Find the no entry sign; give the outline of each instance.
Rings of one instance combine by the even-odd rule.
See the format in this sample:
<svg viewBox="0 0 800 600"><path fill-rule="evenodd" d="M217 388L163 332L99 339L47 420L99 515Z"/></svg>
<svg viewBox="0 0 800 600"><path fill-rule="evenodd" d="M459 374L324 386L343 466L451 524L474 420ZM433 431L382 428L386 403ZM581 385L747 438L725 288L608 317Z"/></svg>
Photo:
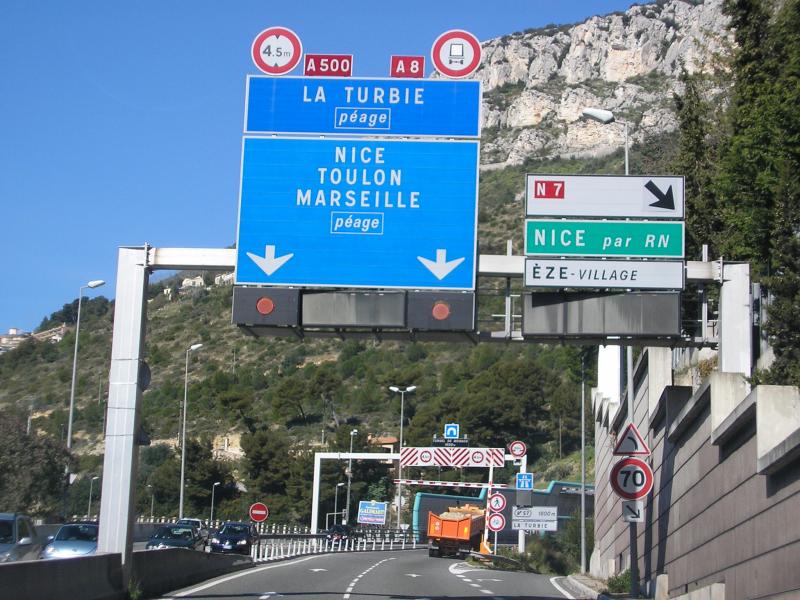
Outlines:
<svg viewBox="0 0 800 600"><path fill-rule="evenodd" d="M251 505L249 511L249 515L251 519L256 522L262 522L266 521L269 515L269 510L266 504L260 502L256 502Z"/></svg>
<svg viewBox="0 0 800 600"><path fill-rule="evenodd" d="M642 460L637 458L625 458L616 464L613 468L610 474L610 483L615 493L620 497L626 500L635 500L646 497L653 487L653 474L652 470L648 464Z"/></svg>

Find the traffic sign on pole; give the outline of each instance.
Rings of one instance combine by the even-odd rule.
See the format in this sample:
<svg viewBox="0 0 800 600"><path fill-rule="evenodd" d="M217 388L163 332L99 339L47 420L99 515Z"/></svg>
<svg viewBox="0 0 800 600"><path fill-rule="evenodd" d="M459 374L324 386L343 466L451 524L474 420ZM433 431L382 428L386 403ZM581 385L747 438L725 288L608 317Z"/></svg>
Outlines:
<svg viewBox="0 0 800 600"><path fill-rule="evenodd" d="M616 464L612 469L610 475L610 482L613 490L620 497L626 500L635 500L646 497L652 489L654 480L652 470L648 464L642 460L637 458L625 458Z"/></svg>
<svg viewBox="0 0 800 600"><path fill-rule="evenodd" d="M684 223L667 221L557 220L537 219L526 221L525 236L525 254L530 255L586 256L612 257L617 256L664 258L682 258L684 254Z"/></svg>
<svg viewBox="0 0 800 600"><path fill-rule="evenodd" d="M266 521L269 515L269 510L266 504L260 502L256 502L251 505L249 511L249 515L251 519L256 522L261 522Z"/></svg>
<svg viewBox="0 0 800 600"><path fill-rule="evenodd" d="M645 456L649 456L651 451L647 444L633 423L629 423L621 436L619 436L615 447L612 454L616 456L638 455Z"/></svg>
<svg viewBox="0 0 800 600"><path fill-rule="evenodd" d="M462 30L450 30L441 35L435 40L431 50L432 61L437 71L443 75L452 78L461 78L469 76L478 68L481 60L481 47L479 42L473 34Z"/></svg>
<svg viewBox="0 0 800 600"><path fill-rule="evenodd" d="M644 500L627 500L622 502L623 520L625 522L644 522Z"/></svg>
<svg viewBox="0 0 800 600"><path fill-rule="evenodd" d="M684 178L676 176L612 176L550 175L528 174L526 178L526 216L587 217L627 217L681 219L684 215Z"/></svg>
<svg viewBox="0 0 800 600"><path fill-rule="evenodd" d="M477 81L422 80L389 78L312 77L293 77L277 78L248 75L245 120L245 133L305 134L314 135L353 135L478 138L480 134L481 83Z"/></svg>
<svg viewBox="0 0 800 600"><path fill-rule="evenodd" d="M683 261L623 260L612 260L600 259L588 260L566 259L545 259L528 257L525 261L524 285L528 287L545 288L639 289L664 289L671 290L684 288L684 265Z"/></svg>
<svg viewBox="0 0 800 600"><path fill-rule="evenodd" d="M296 33L286 27L270 27L259 33L254 40L251 49L251 56L255 64L262 72L273 76L286 74L293 70L299 63L302 56L302 43Z"/></svg>
<svg viewBox="0 0 800 600"><path fill-rule="evenodd" d="M506 499L504 495L500 493L494 493L489 497L488 502L490 510L494 512L501 512L505 509L506 505Z"/></svg>
<svg viewBox="0 0 800 600"><path fill-rule="evenodd" d="M534 480L533 473L516 473L516 489L520 490L533 490Z"/></svg>
<svg viewBox="0 0 800 600"><path fill-rule="evenodd" d="M515 458L521 458L526 455L527 451L527 446L523 441L515 440L509 444L508 448L511 455Z"/></svg>
<svg viewBox="0 0 800 600"><path fill-rule="evenodd" d="M487 527L490 531L497 532L501 531L505 528L506 522L505 518L502 513L496 512L492 512L489 516L487 520Z"/></svg>
<svg viewBox="0 0 800 600"><path fill-rule="evenodd" d="M390 76L394 78L423 78L425 74L425 56L408 56L392 55L390 65Z"/></svg>
<svg viewBox="0 0 800 600"><path fill-rule="evenodd" d="M460 427L458 423L448 423L444 425L443 437L446 439L458 439L459 437Z"/></svg>
<svg viewBox="0 0 800 600"><path fill-rule="evenodd" d="M236 284L332 287L360 287L474 290L476 274L478 141L420 141L341 139L244 138L237 249Z"/></svg>

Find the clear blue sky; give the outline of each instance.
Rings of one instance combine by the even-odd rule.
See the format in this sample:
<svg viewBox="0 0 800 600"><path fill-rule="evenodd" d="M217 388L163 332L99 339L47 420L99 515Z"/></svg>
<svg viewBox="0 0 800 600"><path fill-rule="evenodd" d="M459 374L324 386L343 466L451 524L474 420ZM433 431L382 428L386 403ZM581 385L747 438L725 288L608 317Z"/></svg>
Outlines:
<svg viewBox="0 0 800 600"><path fill-rule="evenodd" d="M627 9L631 0L502 0L304 1L165 1L115 2L3 0L0 6L0 242L5 260L0 287L0 333L13 326L32 331L41 319L77 297L79 287L92 279L106 279L106 286L89 292L114 297L117 247L148 243L165 247L225 247L235 242L245 75L258 72L249 55L254 36L267 27L282 24L300 35L306 52L354 54L354 76L386 77L391 54L415 54L428 56L435 37L449 29L465 29L484 40L546 24L581 22L589 16Z"/></svg>

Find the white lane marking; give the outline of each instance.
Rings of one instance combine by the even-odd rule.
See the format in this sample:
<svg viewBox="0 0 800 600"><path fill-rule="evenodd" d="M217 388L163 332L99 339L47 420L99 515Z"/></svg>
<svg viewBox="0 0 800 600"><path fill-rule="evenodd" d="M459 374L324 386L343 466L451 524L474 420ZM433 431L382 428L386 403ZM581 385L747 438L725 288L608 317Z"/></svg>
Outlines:
<svg viewBox="0 0 800 600"><path fill-rule="evenodd" d="M560 578L554 577L550 579L551 584L562 594L569 600L574 600L576 599L555 581Z"/></svg>
<svg viewBox="0 0 800 600"><path fill-rule="evenodd" d="M493 582L501 582L504 580L500 579L492 578L488 578L484 579L478 578L477 581L482 582L488 581Z"/></svg>
<svg viewBox="0 0 800 600"><path fill-rule="evenodd" d="M462 575L462 581L470 583L474 580L467 578Z"/></svg>
<svg viewBox="0 0 800 600"><path fill-rule="evenodd" d="M484 571L484 569L480 569L470 568L468 564L463 562L451 564L448 570L451 574L457 575L471 571Z"/></svg>
<svg viewBox="0 0 800 600"><path fill-rule="evenodd" d="M468 584L472 587L479 588L481 587L480 584L474 583L472 583Z"/></svg>
<svg viewBox="0 0 800 600"><path fill-rule="evenodd" d="M418 574L412 573L408 573L404 575L414 578L420 577L420 575Z"/></svg>
<svg viewBox="0 0 800 600"><path fill-rule="evenodd" d="M189 595L218 585L238 578L270 569L279 568L292 565L319 557L320 555L315 555L299 559L266 566L247 569L211 582L173 595L172 597L184 597Z"/></svg>
<svg viewBox="0 0 800 600"><path fill-rule="evenodd" d="M365 571L359 575L354 578L350 583L348 589L347 587L343 596L343 600L349 600L351 593L358 582L364 575L381 564L387 561L396 559L394 557L390 557L381 560L374 564Z"/></svg>
<svg viewBox="0 0 800 600"><path fill-rule="evenodd" d="M317 572L327 572L327 569L321 568L313 568L309 569L309 570L316 573Z"/></svg>
<svg viewBox="0 0 800 600"><path fill-rule="evenodd" d="M493 592L489 591L491 590L484 589L480 589L479 591L485 594L489 595L493 595Z"/></svg>

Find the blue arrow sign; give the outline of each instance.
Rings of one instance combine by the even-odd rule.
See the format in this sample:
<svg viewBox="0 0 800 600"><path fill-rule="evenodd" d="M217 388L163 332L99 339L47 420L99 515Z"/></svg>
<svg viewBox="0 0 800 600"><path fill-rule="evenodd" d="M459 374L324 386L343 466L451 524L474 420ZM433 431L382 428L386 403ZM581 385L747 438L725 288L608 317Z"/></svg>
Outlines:
<svg viewBox="0 0 800 600"><path fill-rule="evenodd" d="M244 138L237 247L236 283L334 287L424 288L470 290L475 288L478 151L478 141L409 141L348 139Z"/></svg>
<svg viewBox="0 0 800 600"><path fill-rule="evenodd" d="M533 473L517 473L516 476L516 489L521 490L533 490Z"/></svg>
<svg viewBox="0 0 800 600"><path fill-rule="evenodd" d="M286 77L267 77L249 76L247 82L245 133L341 134L350 135L467 137L476 138L480 136L479 121L481 90L479 81L422 80Z"/></svg>

